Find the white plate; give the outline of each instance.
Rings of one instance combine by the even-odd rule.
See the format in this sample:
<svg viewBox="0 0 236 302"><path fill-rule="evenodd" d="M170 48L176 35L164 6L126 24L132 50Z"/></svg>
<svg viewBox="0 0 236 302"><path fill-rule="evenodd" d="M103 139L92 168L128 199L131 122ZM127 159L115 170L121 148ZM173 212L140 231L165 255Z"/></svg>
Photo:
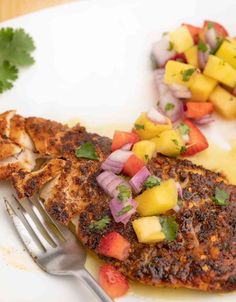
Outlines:
<svg viewBox="0 0 236 302"><path fill-rule="evenodd" d="M2 26L24 27L34 38L38 50L34 53L36 64L30 68L20 73L20 77L12 90L0 96L0 111L16 108L21 115L35 115L55 119L61 121L66 121L76 118L89 125L93 128L102 124L108 125L102 129L108 135L116 126L113 124L124 125L131 124L140 111L145 110L154 105L156 96L152 82L152 75L150 67L149 54L152 43L158 39L162 32L175 27L184 21L200 25L205 18L218 20L236 32L235 23L236 1L232 0L217 1L169 0L162 1L152 0L94 0L89 1L80 1L74 4L66 5L26 16L2 24ZM23 251L21 243L16 235L2 203L0 209L0 302L60 302L95 301L73 280L68 278L52 277L39 270L28 255ZM190 301L235 301L236 293L222 295L208 294L184 290L154 289L148 288L144 293L141 289L119 300L128 302L135 301ZM223 123L219 122L215 128L211 127L207 134L212 138L227 147L226 138L232 136L232 130L236 123ZM7 186L2 184L0 188L2 196L9 194Z"/></svg>

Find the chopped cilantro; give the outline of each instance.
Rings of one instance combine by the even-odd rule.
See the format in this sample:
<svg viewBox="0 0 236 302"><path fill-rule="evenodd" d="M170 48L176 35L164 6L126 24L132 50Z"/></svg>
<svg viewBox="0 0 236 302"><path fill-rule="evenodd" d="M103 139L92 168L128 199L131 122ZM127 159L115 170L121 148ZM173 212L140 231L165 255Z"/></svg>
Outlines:
<svg viewBox="0 0 236 302"><path fill-rule="evenodd" d="M130 204L128 205L123 208L122 207L122 211L121 209L117 214L117 216L121 216L128 212L132 209L133 209L133 206Z"/></svg>
<svg viewBox="0 0 236 302"><path fill-rule="evenodd" d="M207 25L208 29L215 28L215 26L213 22L208 21Z"/></svg>
<svg viewBox="0 0 236 302"><path fill-rule="evenodd" d="M162 230L165 235L166 239L170 241L176 240L175 239L177 235L178 229L178 225L174 217L160 217L160 222L162 226Z"/></svg>
<svg viewBox="0 0 236 302"><path fill-rule="evenodd" d="M179 130L182 135L184 135L189 134L190 130L189 126L184 123L181 123L178 127Z"/></svg>
<svg viewBox="0 0 236 302"><path fill-rule="evenodd" d="M215 194L213 198L213 201L218 205L224 206L228 204L229 199L229 195L226 191L222 190L217 187L216 186L215 193Z"/></svg>
<svg viewBox="0 0 236 302"><path fill-rule="evenodd" d="M179 146L179 144L177 140L176 139L172 139L173 143L177 146Z"/></svg>
<svg viewBox="0 0 236 302"><path fill-rule="evenodd" d="M117 189L119 193L118 194L117 198L121 201L125 201L132 197L132 193L130 188L128 186L124 185L120 185L116 187L118 188Z"/></svg>
<svg viewBox="0 0 236 302"><path fill-rule="evenodd" d="M165 107L165 111L167 112L173 110L175 107L176 106L172 103L167 103Z"/></svg>
<svg viewBox="0 0 236 302"><path fill-rule="evenodd" d="M148 176L148 177L144 183L144 188L151 188L155 186L160 185L160 179L154 176Z"/></svg>
<svg viewBox="0 0 236 302"><path fill-rule="evenodd" d="M135 124L134 126L136 130L140 130L144 129L144 125L139 124Z"/></svg>
<svg viewBox="0 0 236 302"><path fill-rule="evenodd" d="M198 43L198 50L199 50L204 53L208 50L208 48L206 44L202 41L200 40Z"/></svg>
<svg viewBox="0 0 236 302"><path fill-rule="evenodd" d="M189 81L190 77L192 76L196 69L195 68L191 68L186 70L185 70L181 72L182 74L182 80L185 82Z"/></svg>
<svg viewBox="0 0 236 302"><path fill-rule="evenodd" d="M101 230L105 228L111 221L111 218L108 216L104 216L103 218L97 221L91 223L88 228L91 230L95 229L97 230Z"/></svg>
<svg viewBox="0 0 236 302"><path fill-rule="evenodd" d="M169 46L167 50L170 51L172 51L174 47L174 43L171 41L169 41Z"/></svg>
<svg viewBox="0 0 236 302"><path fill-rule="evenodd" d="M75 153L76 157L81 158L83 158L95 160L99 160L99 157L96 152L95 146L90 142L84 142L80 147L76 149Z"/></svg>
<svg viewBox="0 0 236 302"><path fill-rule="evenodd" d="M187 148L186 146L181 146L180 151L181 154L185 152L186 152Z"/></svg>

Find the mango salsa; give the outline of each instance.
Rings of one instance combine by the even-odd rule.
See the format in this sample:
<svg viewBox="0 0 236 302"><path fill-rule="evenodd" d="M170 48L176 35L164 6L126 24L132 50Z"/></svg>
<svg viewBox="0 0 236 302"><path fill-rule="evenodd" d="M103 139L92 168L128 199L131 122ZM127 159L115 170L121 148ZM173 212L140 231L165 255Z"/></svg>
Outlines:
<svg viewBox="0 0 236 302"><path fill-rule="evenodd" d="M190 87L190 90L192 94L191 100L200 102L204 102L207 101L210 94L216 86L217 85L217 81L204 75L200 73L196 73Z"/></svg>
<svg viewBox="0 0 236 302"><path fill-rule="evenodd" d="M148 162L148 160L152 158L156 151L156 145L154 142L146 140L142 140L142 141L135 143L132 150L136 156L146 163Z"/></svg>
<svg viewBox="0 0 236 302"><path fill-rule="evenodd" d="M236 118L236 97L231 94L225 89L218 85L210 95L209 97L209 101L213 103L215 110L224 117L228 119L231 119Z"/></svg>
<svg viewBox="0 0 236 302"><path fill-rule="evenodd" d="M181 152L185 145L181 135L179 131L174 129L170 129L172 130L168 130L164 131L154 138L152 140L156 145L156 151L162 154L169 156L178 156Z"/></svg>
<svg viewBox="0 0 236 302"><path fill-rule="evenodd" d="M170 40L173 44L173 48L179 53L181 53L192 47L194 44L194 42L190 33L187 27L185 26L181 26L181 27L174 31L169 33L169 38Z"/></svg>
<svg viewBox="0 0 236 302"><path fill-rule="evenodd" d="M162 231L162 227L160 223L159 219L156 215L151 217L147 217L139 218L133 221L132 224L135 232L137 236L139 242L144 243L153 243L161 241L165 239L165 235Z"/></svg>
<svg viewBox="0 0 236 302"><path fill-rule="evenodd" d="M207 76L211 77L216 80L230 87L235 87L236 83L236 70L230 65L222 59L218 57L211 55L210 55L207 63L204 70L204 74Z"/></svg>
<svg viewBox="0 0 236 302"><path fill-rule="evenodd" d="M164 181L158 186L156 186L150 189L145 190L142 194L138 195L135 199L136 200L138 204L137 211L140 215L141 216L150 216L155 215L162 214L176 206L178 198L178 195L176 185L174 180L172 179L168 179L170 180Z"/></svg>
<svg viewBox="0 0 236 302"><path fill-rule="evenodd" d="M227 40L224 40L224 41L218 50L215 55L218 57L222 59L228 63L234 68L236 69L236 47L235 42L231 42Z"/></svg>
<svg viewBox="0 0 236 302"><path fill-rule="evenodd" d="M147 114L143 112L135 122L135 128L137 133L141 139L146 140L144 139L149 139L154 137L163 131L167 130L172 128L171 120L167 119L167 124L156 124L151 121L147 118Z"/></svg>
<svg viewBox="0 0 236 302"><path fill-rule="evenodd" d="M197 45L194 46L188 49L184 52L185 58L186 56L187 63L191 65L196 67L197 68L199 67L198 60L198 49Z"/></svg>
<svg viewBox="0 0 236 302"><path fill-rule="evenodd" d="M194 75L195 75L196 71L196 67L189 64L182 63L177 61L173 61L171 60L167 62L165 69L165 73L164 82L167 84L171 84L175 83L183 85L187 87L190 87L192 83Z"/></svg>

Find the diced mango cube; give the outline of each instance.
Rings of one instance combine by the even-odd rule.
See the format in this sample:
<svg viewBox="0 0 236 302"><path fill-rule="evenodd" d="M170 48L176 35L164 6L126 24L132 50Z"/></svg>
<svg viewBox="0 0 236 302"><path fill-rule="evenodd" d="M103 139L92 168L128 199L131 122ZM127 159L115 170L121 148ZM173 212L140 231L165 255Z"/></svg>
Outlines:
<svg viewBox="0 0 236 302"><path fill-rule="evenodd" d="M236 70L230 65L222 59L213 55L210 55L207 63L204 69L204 74L207 76L211 77L216 80L230 87L235 87L236 83Z"/></svg>
<svg viewBox="0 0 236 302"><path fill-rule="evenodd" d="M135 232L137 236L139 242L144 243L153 243L161 241L165 239L165 235L162 231L162 227L160 223L159 219L156 215L151 217L147 217L139 218L133 221L132 224Z"/></svg>
<svg viewBox="0 0 236 302"><path fill-rule="evenodd" d="M217 84L217 81L204 75L200 73L196 73L190 87L190 90L192 94L191 100L196 101L203 102L207 101L208 98L211 92L213 91Z"/></svg>
<svg viewBox="0 0 236 302"><path fill-rule="evenodd" d="M216 111L223 116L228 119L235 119L236 117L236 97L231 94L225 89L220 86L217 86L210 95L209 97L209 101L213 103Z"/></svg>
<svg viewBox="0 0 236 302"><path fill-rule="evenodd" d="M153 188L145 190L142 194L138 195L135 199L137 201L138 205L137 210L141 217L142 216L150 216L155 215L162 214L175 207L177 203L178 195L176 185L174 180L172 179L168 179L170 180L164 181L158 186L153 187Z"/></svg>
<svg viewBox="0 0 236 302"><path fill-rule="evenodd" d="M174 31L169 33L169 36L170 40L173 44L174 49L179 53L181 53L190 48L194 45L194 42L190 33L187 27L185 26L181 26L181 27Z"/></svg>
<svg viewBox="0 0 236 302"><path fill-rule="evenodd" d="M193 66L188 64L183 63L176 61L171 60L167 62L165 69L165 73L164 82L167 84L171 84L175 83L183 85L187 87L190 87L192 83L194 75L195 75L196 71L196 67Z"/></svg>
<svg viewBox="0 0 236 302"><path fill-rule="evenodd" d="M150 120L148 119L147 115L148 114L143 112L135 122L135 128L137 133L142 140L145 139L149 139L154 137L163 131L167 130L172 128L171 120L167 119L167 124L156 124Z"/></svg>
<svg viewBox="0 0 236 302"><path fill-rule="evenodd" d="M178 156L181 152L184 146L185 146L184 142L180 133L177 129L170 129L172 130L168 130L164 131L154 138L152 140L156 145L156 151L162 154L169 156Z"/></svg>
<svg viewBox="0 0 236 302"><path fill-rule="evenodd" d="M147 140L143 140L134 144L132 151L133 151L136 156L146 163L150 159L153 157L156 151L156 145L154 142Z"/></svg>
<svg viewBox="0 0 236 302"><path fill-rule="evenodd" d="M224 40L224 41L218 50L215 55L220 58L227 62L228 63L234 68L236 69L236 47L235 42L233 43L227 40Z"/></svg>
<svg viewBox="0 0 236 302"><path fill-rule="evenodd" d="M196 67L197 68L199 67L198 60L198 49L197 45L194 46L188 49L184 52L188 65L189 64Z"/></svg>

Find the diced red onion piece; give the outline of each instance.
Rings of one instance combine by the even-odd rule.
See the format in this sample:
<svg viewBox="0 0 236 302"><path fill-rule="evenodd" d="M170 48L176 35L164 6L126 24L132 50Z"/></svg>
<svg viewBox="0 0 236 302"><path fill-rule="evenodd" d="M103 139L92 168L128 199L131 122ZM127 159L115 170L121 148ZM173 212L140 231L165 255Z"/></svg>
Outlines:
<svg viewBox="0 0 236 302"><path fill-rule="evenodd" d="M114 161L120 162L124 164L133 153L134 152L128 151L127 151L119 149L120 150L117 150L113 152L109 155L109 158Z"/></svg>
<svg viewBox="0 0 236 302"><path fill-rule="evenodd" d="M162 39L154 44L153 45L152 49L152 53L159 67L164 67L167 61L175 56L176 53L174 49L170 50L169 51L170 46L170 42L167 36L164 36Z"/></svg>
<svg viewBox="0 0 236 302"><path fill-rule="evenodd" d="M132 147L133 144L131 143L129 143L123 146L122 147L121 149L126 151L130 151Z"/></svg>
<svg viewBox="0 0 236 302"><path fill-rule="evenodd" d="M116 175L112 172L108 171L105 171L98 175L96 179L101 188L109 195L112 197L116 197L118 194L117 189L116 191L118 185L122 184L125 185L130 188L130 185L121 177Z"/></svg>
<svg viewBox="0 0 236 302"><path fill-rule="evenodd" d="M138 205L136 201L132 199L127 200L129 201L123 202L122 202L116 198L113 198L110 202L109 206L113 217L116 222L122 222L123 224L127 224L130 218L136 211L137 205ZM132 209L120 216L116 215L125 207L128 206L131 205L132 207Z"/></svg>
<svg viewBox="0 0 236 302"><path fill-rule="evenodd" d="M138 194L142 189L143 184L146 180L151 174L148 169L147 169L145 165L141 170L140 170L131 178L129 182L131 186L134 193Z"/></svg>
<svg viewBox="0 0 236 302"><path fill-rule="evenodd" d="M195 119L195 123L199 125L207 125L215 121L212 117L211 115L207 115L199 119Z"/></svg>
<svg viewBox="0 0 236 302"><path fill-rule="evenodd" d="M179 212L180 210L180 206L178 204L172 209L176 212Z"/></svg>
<svg viewBox="0 0 236 302"><path fill-rule="evenodd" d="M182 85L178 84L172 84L170 85L169 86L169 87L171 91L173 96L180 99L187 99L191 98L192 95L190 90L186 87Z"/></svg>
<svg viewBox="0 0 236 302"><path fill-rule="evenodd" d="M217 43L217 35L216 31L213 27L209 29L208 29L205 34L205 37L207 42L210 46L211 49L214 49L216 47Z"/></svg>
<svg viewBox="0 0 236 302"><path fill-rule="evenodd" d="M176 182L176 186L178 193L179 196L182 200L183 198L183 193L182 188L179 182Z"/></svg>
<svg viewBox="0 0 236 302"><path fill-rule="evenodd" d="M147 113L147 115L148 119L154 123L157 124L167 124L167 118L161 113L157 110L153 108Z"/></svg>
<svg viewBox="0 0 236 302"><path fill-rule="evenodd" d="M158 107L159 107L161 112L162 112L173 122L174 122L182 118L184 113L183 104L183 103L172 95L171 92L169 92L167 93L159 99ZM173 104L173 108L166 110L169 104Z"/></svg>
<svg viewBox="0 0 236 302"><path fill-rule="evenodd" d="M110 171L116 174L118 174L122 171L124 164L120 162L111 160L112 159L108 158L102 163L101 168L106 171Z"/></svg>

